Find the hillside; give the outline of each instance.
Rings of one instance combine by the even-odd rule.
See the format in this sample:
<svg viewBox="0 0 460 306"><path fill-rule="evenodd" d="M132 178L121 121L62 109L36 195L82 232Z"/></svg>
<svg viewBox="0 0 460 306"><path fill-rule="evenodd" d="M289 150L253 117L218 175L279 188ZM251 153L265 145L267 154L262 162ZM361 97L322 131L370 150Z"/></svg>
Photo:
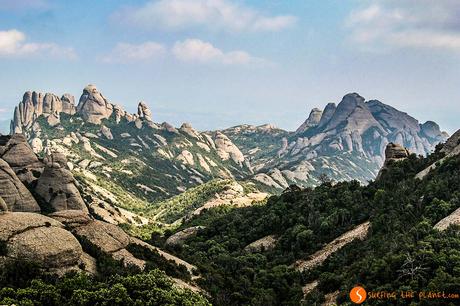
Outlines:
<svg viewBox="0 0 460 306"><path fill-rule="evenodd" d="M460 242L458 217L460 186L460 150L459 131L444 145L438 146L436 152L425 157L412 154L401 155L399 146L389 146L385 166L378 179L367 186L362 186L356 181L333 184L327 182L314 189L292 190L270 198L266 205L235 209L225 212L221 209L210 211L206 215L198 216L182 226L203 226L193 235L188 237L179 245L167 246L177 254L197 265L204 278L200 283L212 296L212 302L217 305L295 305L301 302L306 305L319 305L326 300L340 304L347 303L349 290L359 283L369 291L390 290L429 290L458 294L460 255ZM424 305L456 305L457 299L423 301ZM389 301L368 300L369 305L385 304ZM422 178L415 177L425 169L432 170ZM417 296L406 303L421 303Z"/></svg>
<svg viewBox="0 0 460 306"><path fill-rule="evenodd" d="M43 158L37 157L22 134L16 134L12 136L0 136L0 304L37 305L98 305L112 300L118 304L149 303L157 304L196 303L200 305L208 305L201 289L193 282L200 277L196 273L196 267L175 256L125 233L120 227L100 220L88 207L88 198L80 192L78 183L68 168L68 162L62 153L52 153ZM154 295L138 292L146 287L158 293Z"/></svg>

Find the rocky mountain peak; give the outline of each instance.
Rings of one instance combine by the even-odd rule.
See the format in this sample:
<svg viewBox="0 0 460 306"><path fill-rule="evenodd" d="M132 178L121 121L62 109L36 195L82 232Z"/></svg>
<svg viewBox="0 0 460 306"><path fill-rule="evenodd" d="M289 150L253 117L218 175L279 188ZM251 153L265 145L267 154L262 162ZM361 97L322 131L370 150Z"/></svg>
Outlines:
<svg viewBox="0 0 460 306"><path fill-rule="evenodd" d="M145 102L141 101L138 105L138 114L139 118L142 118L148 121L152 121L152 113Z"/></svg>
<svg viewBox="0 0 460 306"><path fill-rule="evenodd" d="M50 122L58 120L59 116L61 112L73 115L76 110L73 96L69 94L64 94L61 98L51 93L44 94L34 91L26 91L23 96L23 99L15 109L13 119L11 123L11 133L21 133L31 127L35 120L42 115L48 118L48 117L52 116L53 118L49 120Z"/></svg>
<svg viewBox="0 0 460 306"><path fill-rule="evenodd" d="M421 125L421 129L422 133L428 137L433 139L437 139L441 140L443 138L443 134L441 130L440 131L440 126L436 123L432 121L428 121Z"/></svg>
<svg viewBox="0 0 460 306"><path fill-rule="evenodd" d="M352 131L356 130L362 133L370 127L375 126L380 129L382 128L372 115L371 111L364 102L365 100L363 97L356 93L351 93L344 96L342 100L338 105L332 117L325 127L325 131L336 129L340 127L347 130Z"/></svg>
<svg viewBox="0 0 460 306"><path fill-rule="evenodd" d="M85 87L81 96L77 107L77 111L85 121L95 124L100 124L102 119L105 119L110 117L113 111L113 106L97 89L94 85L90 84Z"/></svg>
<svg viewBox="0 0 460 306"><path fill-rule="evenodd" d="M309 128L314 127L318 125L322 117L323 112L321 110L317 108L313 108L310 113L309 117L307 119L296 131L296 133L302 133L309 129Z"/></svg>
<svg viewBox="0 0 460 306"><path fill-rule="evenodd" d="M320 128L327 124L331 119L335 112L337 108L336 104L334 103L328 103L324 109L319 123L318 124L318 128Z"/></svg>

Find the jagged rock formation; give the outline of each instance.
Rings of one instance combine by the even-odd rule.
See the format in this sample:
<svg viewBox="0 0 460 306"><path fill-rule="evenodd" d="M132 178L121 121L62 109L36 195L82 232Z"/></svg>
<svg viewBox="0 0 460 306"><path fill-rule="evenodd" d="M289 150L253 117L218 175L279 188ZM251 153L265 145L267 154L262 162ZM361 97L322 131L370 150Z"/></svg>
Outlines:
<svg viewBox="0 0 460 306"><path fill-rule="evenodd" d="M77 111L82 117L85 121L91 123L96 124L100 124L102 119L106 119L110 117L113 111L113 105L109 103L107 99L100 93L94 85L89 85L84 88L82 96L80 98L79 103L77 107Z"/></svg>
<svg viewBox="0 0 460 306"><path fill-rule="evenodd" d="M410 154L409 150L408 150L400 145L392 143L390 143L386 146L385 153L385 161L383 166L379 172L378 176L377 174L377 179L379 179L383 172L387 170L388 166L390 163L408 158Z"/></svg>
<svg viewBox="0 0 460 306"><path fill-rule="evenodd" d="M0 136L0 156L14 171L20 180L27 185L30 185L35 182L43 170L44 166L30 147L24 135L18 134L11 136Z"/></svg>
<svg viewBox="0 0 460 306"><path fill-rule="evenodd" d="M150 109L148 107L145 102L141 101L138 106L138 114L139 118L142 118L148 121L152 121L152 113Z"/></svg>
<svg viewBox="0 0 460 306"><path fill-rule="evenodd" d="M37 118L42 115L46 117L52 116L54 121L58 117L60 112L72 115L75 113L76 109L74 103L74 97L69 94L65 94L60 98L54 94L48 93L44 94L33 91L33 92L28 91L24 95L22 100L15 109L14 114L14 118L11 124L11 133L22 133L24 129L30 128Z"/></svg>
<svg viewBox="0 0 460 306"><path fill-rule="evenodd" d="M296 133L302 133L312 127L318 126L322 117L323 113L324 112L317 108L313 108L308 118L296 131Z"/></svg>

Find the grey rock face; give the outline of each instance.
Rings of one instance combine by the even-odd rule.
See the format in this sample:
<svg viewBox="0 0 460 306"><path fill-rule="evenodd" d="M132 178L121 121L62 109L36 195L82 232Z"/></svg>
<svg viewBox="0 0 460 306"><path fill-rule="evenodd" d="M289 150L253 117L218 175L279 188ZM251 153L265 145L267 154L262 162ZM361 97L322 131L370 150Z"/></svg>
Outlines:
<svg viewBox="0 0 460 306"><path fill-rule="evenodd" d="M138 106L138 114L139 118L142 118L148 121L152 121L152 113L148 107L145 102L141 101Z"/></svg>
<svg viewBox="0 0 460 306"><path fill-rule="evenodd" d="M0 241L6 244L7 255L0 260L0 264L7 264L12 261L23 260L33 261L46 271L54 270L57 273L72 270L79 271L78 265L81 261L83 253L82 247L75 237L69 232L64 229L62 224L48 217L34 213L29 213L18 212L14 213L7 213L0 215Z"/></svg>
<svg viewBox="0 0 460 306"><path fill-rule="evenodd" d="M86 206L76 186L76 182L71 172L67 168L67 162L64 155L55 153L53 153L46 161L46 165L42 174L38 180L34 191L56 211L67 210L78 210L87 211Z"/></svg>
<svg viewBox="0 0 460 306"><path fill-rule="evenodd" d="M29 185L36 181L36 180L43 170L44 165L38 158L27 142L25 136L21 134L16 134L12 136L0 136L0 156L14 171L23 184Z"/></svg>
<svg viewBox="0 0 460 306"><path fill-rule="evenodd" d="M27 91L24 95L22 100L16 108L15 107L14 117L11 123L11 133L22 133L25 129L30 128L37 118L42 115L47 117L51 115L58 118L61 112L72 115L75 113L74 97L69 94L64 94L62 98L50 93L43 94L38 92ZM52 122L56 122L54 119Z"/></svg>
<svg viewBox="0 0 460 306"><path fill-rule="evenodd" d="M8 164L2 159L0 159L0 196L8 207L8 211L15 212L15 211L28 212L39 212L40 208L30 192L22 183Z"/></svg>
<svg viewBox="0 0 460 306"><path fill-rule="evenodd" d="M318 125L321 119L323 113L320 109L316 108L314 108L310 113L309 117L307 119L296 131L296 133L302 133L309 129L309 128L314 127Z"/></svg>
<svg viewBox="0 0 460 306"><path fill-rule="evenodd" d="M322 116L319 123L318 124L318 128L321 128L330 121L335 112L337 108L337 107L335 103L328 103L324 110L323 111Z"/></svg>
<svg viewBox="0 0 460 306"><path fill-rule="evenodd" d="M90 123L97 124L101 124L101 119L106 119L110 117L113 111L113 105L109 103L105 97L100 93L94 85L87 85L84 89L79 101L77 108L77 113L79 113L84 120Z"/></svg>

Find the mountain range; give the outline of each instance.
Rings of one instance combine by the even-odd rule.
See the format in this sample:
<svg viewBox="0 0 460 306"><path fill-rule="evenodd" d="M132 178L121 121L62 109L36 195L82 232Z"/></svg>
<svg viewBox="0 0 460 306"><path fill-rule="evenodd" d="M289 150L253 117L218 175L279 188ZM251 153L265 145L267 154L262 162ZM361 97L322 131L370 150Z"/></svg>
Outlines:
<svg viewBox="0 0 460 306"><path fill-rule="evenodd" d="M384 160L384 151L387 144L391 142L402 145L414 153L422 155L432 152L437 144L447 139L448 134L441 131L439 125L431 121L421 124L411 116L377 100L367 101L357 93L347 94L338 104L330 103L322 110L314 108L304 123L294 132L285 131L268 124L260 126L242 125L223 130L198 132L187 122L178 129L165 122L160 124L154 122L152 112L144 101L139 103L137 115L128 113L121 106L112 104L91 84L84 89L77 105L74 97L68 93L60 96L50 93L26 92L15 110L11 126L11 133L25 133L36 153L58 148L67 154L76 167L97 169L97 172L107 177L110 170L114 176L125 176L134 170L139 181L149 182L148 189L138 186L152 200L166 198L215 178L230 178L252 182L265 191L279 192L293 184L304 187L317 185L326 176L338 181L355 179L364 183L375 178ZM115 160L130 168L127 173L117 169L104 169L104 161L107 157L112 165ZM156 169L153 173L147 169Z"/></svg>
<svg viewBox="0 0 460 306"><path fill-rule="evenodd" d="M139 102L137 114L131 114L111 103L92 85L87 85L77 105L73 96L26 92L15 110L11 126L12 135L0 135L0 287L0 304L93 305L110 302L121 305L139 304L208 305L208 301L218 305L327 305L347 303L349 290L358 283L370 290L439 290L455 294L459 280L459 208L460 131L449 137L433 122L419 123L416 119L376 100L367 101L356 93L348 94L337 104L328 104L324 110L313 109L307 119L296 131L290 132L268 125L257 126L243 125L217 131L197 131L187 122L177 129L167 123L155 123L153 113L144 102Z"/></svg>

